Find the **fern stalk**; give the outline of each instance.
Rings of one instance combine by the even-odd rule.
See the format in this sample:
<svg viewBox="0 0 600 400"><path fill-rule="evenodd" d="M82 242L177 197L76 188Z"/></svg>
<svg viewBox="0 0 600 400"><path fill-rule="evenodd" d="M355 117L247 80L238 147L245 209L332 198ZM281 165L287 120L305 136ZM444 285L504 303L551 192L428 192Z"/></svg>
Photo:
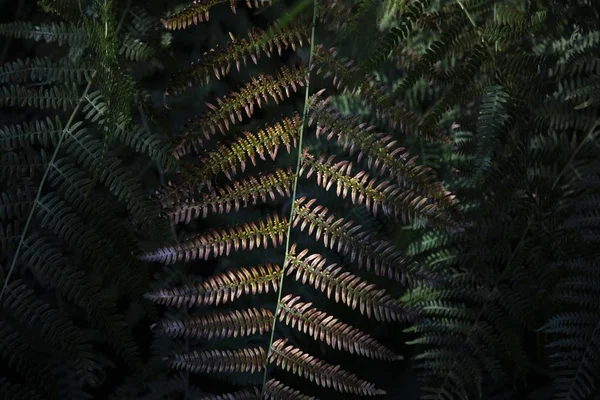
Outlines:
<svg viewBox="0 0 600 400"><path fill-rule="evenodd" d="M43 187L46 181L52 166L55 163L58 153L66 135L83 101L87 96L92 84L95 73L94 71L82 95L79 99L62 132L58 142L42 178L38 186L36 196L34 200L25 225L21 234L20 239L2 288L0 291L0 300L2 299L3 295L7 288L9 280L13 272L25 239L27 232L32 220L35 211L40 199Z"/></svg>
<svg viewBox="0 0 600 400"><path fill-rule="evenodd" d="M313 1L313 12L311 32L310 49L308 67L308 78L305 91L305 96L303 109L302 120L299 133L297 158L294 177L291 201L290 216L288 220L288 225L286 239L284 261L284 266L286 264L290 247L290 242L292 223L295 209L294 206L296 202L299 173L302 162L303 140L303 135L307 117L310 87L310 78L313 54L314 49L317 8L317 0ZM264 398L266 394L265 391L268 374L268 362L274 340L276 323L282 295L283 282L285 275L283 272L279 280L276 307L271 328L271 333L267 349L261 394L261 398Z"/></svg>

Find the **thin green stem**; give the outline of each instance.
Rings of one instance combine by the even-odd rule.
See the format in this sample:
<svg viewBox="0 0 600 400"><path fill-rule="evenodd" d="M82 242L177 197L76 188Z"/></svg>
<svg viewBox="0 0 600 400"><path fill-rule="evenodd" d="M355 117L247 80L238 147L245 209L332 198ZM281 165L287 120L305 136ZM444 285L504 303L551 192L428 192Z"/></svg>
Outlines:
<svg viewBox="0 0 600 400"><path fill-rule="evenodd" d="M308 104L310 88L310 78L315 40L315 35L317 8L317 0L313 1L313 12L309 59L308 66L308 76L305 93L304 106L302 118L302 122L300 127L296 165L294 178L290 212L288 222L285 249L284 261L283 266L286 263L291 242L291 235L292 223L294 212L294 205L296 200L303 145L304 128L305 128L308 111ZM283 271L279 280L278 288L277 301L273 321L271 328L271 333L267 349L261 394L261 398L264 398L266 383L268 375L268 362L272 346L274 340L276 323L282 295L283 282L285 275Z"/></svg>
<svg viewBox="0 0 600 400"><path fill-rule="evenodd" d="M7 275L0 293L0 301L7 288L9 280L14 270L20 253L24 243L27 232L33 218L33 216L40 199L43 187L49 174L50 169L55 162L59 151L64 140L76 115L92 84L95 74L94 72L85 89L62 132L55 149L42 178L38 186L37 192L30 211L25 225L21 234L18 246L14 255Z"/></svg>

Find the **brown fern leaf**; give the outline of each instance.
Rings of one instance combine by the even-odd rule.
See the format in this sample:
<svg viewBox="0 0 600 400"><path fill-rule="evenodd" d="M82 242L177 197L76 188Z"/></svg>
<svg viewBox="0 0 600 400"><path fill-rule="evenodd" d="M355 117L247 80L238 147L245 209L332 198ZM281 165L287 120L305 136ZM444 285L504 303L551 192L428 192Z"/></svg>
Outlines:
<svg viewBox="0 0 600 400"><path fill-rule="evenodd" d="M299 86L303 87L308 78L308 70L304 67L289 68L284 66L275 78L271 75L261 74L255 76L238 92L234 92L227 96L217 99L217 105L206 103L211 111L188 123L184 131L184 139L174 148L173 157L178 158L192 151L192 147L197 152L203 143L202 134L207 140L219 130L223 134L230 129L230 125L243 121L243 110L249 118L254 113L255 105L262 107L263 103L267 104L270 96L277 104L291 96L290 87L295 93Z"/></svg>
<svg viewBox="0 0 600 400"><path fill-rule="evenodd" d="M325 246L349 256L352 262L356 261L360 267L364 266L368 272L373 269L376 275L386 276L390 279L394 279L408 286L414 286L419 282L430 280L434 277L422 273L419 264L407 256L403 254L390 242L376 238L375 233L361 230L362 226L328 214L328 209L320 205L315 205L316 199L308 200L304 197L297 200L294 207L293 227L300 225L300 230L304 231L308 227L308 235L314 234L316 240L322 240Z"/></svg>
<svg viewBox="0 0 600 400"><path fill-rule="evenodd" d="M261 394L259 389L255 387L250 388L245 388L236 392L232 393L217 395L213 395L201 398L200 400L261 400Z"/></svg>
<svg viewBox="0 0 600 400"><path fill-rule="evenodd" d="M358 307L360 313L370 318L373 317L380 321L407 321L411 320L411 314L398 300L393 298L383 289L378 289L375 284L370 284L359 277L352 274L336 264L327 265L327 260L319 254L310 254L307 249L303 250L296 254L296 244L293 244L287 254L284 269L288 276L295 272L295 279L304 284L308 283L324 293L331 299L345 304L354 310Z"/></svg>
<svg viewBox="0 0 600 400"><path fill-rule="evenodd" d="M204 338L208 340L215 338L224 338L242 336L249 336L258 333L262 334L266 331L270 330L273 320L273 313L269 310L265 309L249 308L251 309L234 310L223 312L215 312L205 315L198 315L190 316L184 319L174 320L164 320L152 325L151 328L155 333L175 338L182 337Z"/></svg>
<svg viewBox="0 0 600 400"><path fill-rule="evenodd" d="M291 188L295 175L290 166L287 171L282 169L277 169L271 174L262 175L257 178L251 176L243 180L235 181L230 185L223 185L216 188L211 188L209 193L204 193L199 201L193 199L177 204L163 213L174 223L184 222L189 223L192 218L202 217L206 218L210 209L213 213L229 213L232 209L238 211L242 203L245 208L250 200L253 204L257 204L258 200L267 201L267 196L273 201L277 194L283 197L291 195Z"/></svg>
<svg viewBox="0 0 600 400"><path fill-rule="evenodd" d="M283 51L289 48L295 50L297 45L302 46L305 41L310 42L309 29L306 24L293 22L282 28L278 26L273 27L266 31L254 29L249 32L247 39L236 39L231 32L229 35L231 39L226 48L217 47L204 54L197 62L191 64L189 68L176 74L171 80L165 93L166 97L171 94L179 95L194 85L208 84L213 76L219 79L229 73L232 65L235 64L237 70L240 71L241 63L246 66L248 56L256 65L262 53L269 57L276 50L280 56Z"/></svg>
<svg viewBox="0 0 600 400"><path fill-rule="evenodd" d="M455 227L450 216L442 211L427 198L419 195L408 189L403 189L386 180L381 180L369 176L365 171L361 171L356 174L352 174L352 163L348 161L341 161L334 164L335 156L330 156L327 160L323 154L317 161L306 149L302 156L302 166L299 174L309 178L315 173L317 180L317 184L328 190L335 184L337 197L346 198L350 193L352 204L363 205L376 216L380 209L385 216L402 222L406 224L424 220L429 222L438 227Z"/></svg>
<svg viewBox="0 0 600 400"><path fill-rule="evenodd" d="M299 296L287 295L280 302L277 308L278 318L293 328L297 327L299 331L307 333L315 339L326 342L330 346L337 349L359 354L366 357L389 361L402 359L402 357L395 354L367 334L315 308L311 308L312 303L301 302Z"/></svg>
<svg viewBox="0 0 600 400"><path fill-rule="evenodd" d="M315 397L304 395L299 391L291 388L278 381L275 379L271 379L265 383L264 393L266 400L317 400Z"/></svg>
<svg viewBox="0 0 600 400"><path fill-rule="evenodd" d="M180 261L189 261L199 259L208 259L211 255L215 256L229 255L232 249L236 251L257 248L262 244L264 248L268 248L269 238L274 247L283 243L284 236L287 232L287 221L285 217L281 218L276 214L268 216L257 223L253 222L244 223L232 228L213 230L207 233L198 235L184 241L163 247L141 255L139 259L146 261L170 264Z"/></svg>
<svg viewBox="0 0 600 400"><path fill-rule="evenodd" d="M146 294L145 298L158 304L179 307L192 307L196 305L217 305L232 302L243 294L250 294L254 295L269 292L271 287L276 291L283 271L279 265L266 264L258 266L225 272L208 278L203 282L170 289L160 289L159 291Z"/></svg>
<svg viewBox="0 0 600 400"><path fill-rule="evenodd" d="M284 117L281 122L276 123L272 126L267 124L263 129L259 129L256 133L245 132L232 143L218 145L216 149L200 159L200 166L190 171L181 185L170 185L161 189L158 194L163 207L167 207L180 201L189 199L197 193L202 187L210 185L210 180L220 173L224 173L231 180L233 174L237 174L238 167L244 173L248 161L256 166L257 159L266 160L266 154L274 161L282 144L289 154L291 149L297 147L300 127L302 123L299 115L295 113L291 118Z"/></svg>
<svg viewBox="0 0 600 400"><path fill-rule="evenodd" d="M356 118L343 117L330 106L332 97L322 100L318 94L311 96L307 105L310 111L309 124L317 123L316 136L324 135L327 140L337 139L337 143L352 155L358 151L358 161L367 156L368 167L381 174L387 173L396 180L400 187L407 187L423 193L436 200L440 207L449 210L455 210L455 196L443 188L443 184L437 178L430 167L421 166L416 164L417 156L411 156L405 148L397 146L397 141L393 140L391 136L383 133L373 133L374 127L361 122Z"/></svg>
<svg viewBox="0 0 600 400"><path fill-rule="evenodd" d="M209 20L209 12L211 8L218 4L226 2L228 0L194 0L193 3L181 11L169 17L160 20L163 27L168 30L174 30L185 29L190 26L196 25L200 22L207 21ZM271 4L270 0L246 0L246 4L248 8L266 6ZM236 14L237 0L229 0L230 5L233 12Z"/></svg>
<svg viewBox="0 0 600 400"><path fill-rule="evenodd" d="M200 352L195 351L190 353L177 354L163 359L169 367L178 370L189 371L195 373L201 373L224 372L228 373L233 372L247 372L252 373L262 371L265 366L265 352L261 346L256 348L246 348L234 350L211 350Z"/></svg>
<svg viewBox="0 0 600 400"><path fill-rule="evenodd" d="M331 388L340 392L371 396L376 395L382 395L386 393L385 391L378 389L372 384L358 378L357 376L346 371L337 366L332 365L313 357L290 345L286 346L287 340L283 339L279 339L272 344L269 361L274 362L277 366L314 382L321 386Z"/></svg>

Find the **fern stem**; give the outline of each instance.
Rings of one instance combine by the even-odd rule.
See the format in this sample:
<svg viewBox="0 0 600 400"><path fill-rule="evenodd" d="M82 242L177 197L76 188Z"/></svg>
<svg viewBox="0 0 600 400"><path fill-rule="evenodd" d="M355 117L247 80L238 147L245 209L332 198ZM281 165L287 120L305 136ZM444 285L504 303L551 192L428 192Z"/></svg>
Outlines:
<svg viewBox="0 0 600 400"><path fill-rule="evenodd" d="M290 242L292 223L294 212L294 206L297 195L297 189L299 177L299 172L301 164L304 131L307 117L310 86L310 78L315 40L315 35L317 8L317 0L313 1L313 10L311 34L310 50L308 66L308 78L306 86L303 112L299 135L297 157L292 192L290 213L288 223L283 266L286 264L290 247ZM279 282L276 307L271 328L271 333L266 353L265 368L263 376L263 381L261 391L261 398L264 398L266 383L268 376L268 361L274 340L277 317L283 291L282 291L285 274L282 272Z"/></svg>
<svg viewBox="0 0 600 400"><path fill-rule="evenodd" d="M46 181L52 166L55 163L58 153L66 135L83 101L86 97L91 87L95 72L94 72L77 104L69 118L62 132L56 147L46 169L38 186L37 192L30 211L25 225L21 234L20 239L2 288L0 292L0 300L2 299L3 295L7 288L9 280L13 272L21 250L29 227L33 218L33 216L40 199L43 187Z"/></svg>

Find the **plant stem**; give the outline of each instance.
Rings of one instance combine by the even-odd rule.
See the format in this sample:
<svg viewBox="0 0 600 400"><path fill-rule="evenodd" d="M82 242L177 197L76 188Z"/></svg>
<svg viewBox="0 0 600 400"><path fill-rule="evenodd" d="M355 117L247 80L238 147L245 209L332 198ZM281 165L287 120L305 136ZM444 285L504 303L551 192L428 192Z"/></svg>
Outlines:
<svg viewBox="0 0 600 400"><path fill-rule="evenodd" d="M300 127L297 157L291 201L291 207L288 222L285 249L284 261L283 266L286 263L290 246L290 242L292 223L294 212L294 206L297 195L297 189L299 177L299 172L301 164L301 158L303 143L303 138L306 122L308 110L308 104L310 88L310 78L315 39L315 33L317 9L317 0L313 1L313 12L309 59L308 66L308 77L306 85L302 122ZM272 345L274 340L276 323L282 295L283 282L285 274L283 270L279 281L276 307L273 320L269 342L266 354L265 367L261 392L261 398L265 397L265 388L268 375L268 362Z"/></svg>

